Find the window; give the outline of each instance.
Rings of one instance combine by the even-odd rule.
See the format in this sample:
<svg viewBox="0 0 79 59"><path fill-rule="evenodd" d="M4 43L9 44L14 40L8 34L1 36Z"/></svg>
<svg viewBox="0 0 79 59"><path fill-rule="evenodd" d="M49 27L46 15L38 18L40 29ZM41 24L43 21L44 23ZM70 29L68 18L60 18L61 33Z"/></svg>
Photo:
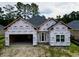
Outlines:
<svg viewBox="0 0 79 59"><path fill-rule="evenodd" d="M61 35L61 42L64 42L65 36L63 35Z"/></svg>
<svg viewBox="0 0 79 59"><path fill-rule="evenodd" d="M65 29L65 27L62 27L62 29Z"/></svg>
<svg viewBox="0 0 79 59"><path fill-rule="evenodd" d="M13 26L16 27L18 26Z"/></svg>
<svg viewBox="0 0 79 59"><path fill-rule="evenodd" d="M19 26L22 27L24 26Z"/></svg>
<svg viewBox="0 0 79 59"><path fill-rule="evenodd" d="M59 29L59 27L56 27L56 29Z"/></svg>
<svg viewBox="0 0 79 59"><path fill-rule="evenodd" d="M60 35L56 35L56 42L59 42L60 40Z"/></svg>
<svg viewBox="0 0 79 59"><path fill-rule="evenodd" d="M27 25L26 27L28 27Z"/></svg>
<svg viewBox="0 0 79 59"><path fill-rule="evenodd" d="M13 29L17 29L17 25L16 27L15 25Z"/></svg>
<svg viewBox="0 0 79 59"><path fill-rule="evenodd" d="M65 36L63 35L56 35L56 42L64 42L65 40Z"/></svg>

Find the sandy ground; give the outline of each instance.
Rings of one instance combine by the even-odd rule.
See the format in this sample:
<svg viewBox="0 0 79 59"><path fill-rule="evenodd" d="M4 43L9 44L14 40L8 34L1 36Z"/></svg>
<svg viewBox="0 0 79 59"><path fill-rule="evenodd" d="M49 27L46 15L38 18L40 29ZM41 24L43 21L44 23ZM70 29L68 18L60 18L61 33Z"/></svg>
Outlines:
<svg viewBox="0 0 79 59"><path fill-rule="evenodd" d="M1 50L0 51L0 57L50 57L51 55L51 52L53 52L53 55L52 56L61 56L59 57L64 56L70 56L79 57L79 53L78 52L72 53L71 54L70 50L68 50L63 47L51 47L48 45L41 45L43 44L35 46L34 46L30 44L16 44L12 45L8 47L6 47ZM52 51L48 49L51 48L52 50Z"/></svg>
<svg viewBox="0 0 79 59"><path fill-rule="evenodd" d="M1 54L0 56L3 57L41 57L50 56L50 54L48 53L42 48L38 46L35 46L35 47L31 45L27 45L23 44L25 45L12 45L9 47L4 47L6 48L2 49Z"/></svg>

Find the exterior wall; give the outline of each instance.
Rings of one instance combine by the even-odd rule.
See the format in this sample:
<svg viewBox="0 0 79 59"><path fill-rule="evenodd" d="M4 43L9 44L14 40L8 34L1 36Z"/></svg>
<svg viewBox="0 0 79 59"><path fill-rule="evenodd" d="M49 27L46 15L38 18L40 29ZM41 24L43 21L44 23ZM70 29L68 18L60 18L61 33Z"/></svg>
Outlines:
<svg viewBox="0 0 79 59"><path fill-rule="evenodd" d="M29 25L27 21L25 24L24 20L20 20L14 23L14 24L9 27L8 28L5 32L5 45L8 46L10 45L9 39L9 35L12 34L33 34L33 45L37 45L37 31L35 30L34 29L31 25L30 23Z"/></svg>
<svg viewBox="0 0 79 59"><path fill-rule="evenodd" d="M40 27L39 31L49 31L47 29L51 26L56 23L54 20L49 20L49 21L44 24L44 25Z"/></svg>
<svg viewBox="0 0 79 59"><path fill-rule="evenodd" d="M50 31L50 45L53 46L69 46L70 44L70 32L66 26L59 23L55 25L53 29L53 30ZM56 42L56 35L65 35L65 41L63 42Z"/></svg>
<svg viewBox="0 0 79 59"><path fill-rule="evenodd" d="M66 26L61 24L61 23L56 24L53 28L53 30L50 30L50 32L46 29L48 28L52 25L56 23L54 20L51 20L49 21L42 26L40 28L39 32L48 32L49 36L48 34L48 40L45 41L50 42L48 43L52 46L69 46L70 44L70 32ZM23 21L25 20L20 20L16 22L12 25L6 29L5 34L5 45L7 46L11 45L10 44L9 40L10 42L9 35L12 34L33 34L33 45L37 45L37 42L40 42L39 38L39 34L37 32L31 25L32 24L28 24L30 23ZM56 42L56 35L65 35L65 42ZM38 39L38 40L37 41L37 39Z"/></svg>
<svg viewBox="0 0 79 59"><path fill-rule="evenodd" d="M79 30L71 30L71 35L74 36L75 39L79 39Z"/></svg>
<svg viewBox="0 0 79 59"><path fill-rule="evenodd" d="M38 42L41 42L39 38L40 36L40 32L47 32L46 37L46 42L49 42L49 33L48 28L54 24L57 23L53 20L49 20L49 21L45 23L45 24L40 27L38 35Z"/></svg>

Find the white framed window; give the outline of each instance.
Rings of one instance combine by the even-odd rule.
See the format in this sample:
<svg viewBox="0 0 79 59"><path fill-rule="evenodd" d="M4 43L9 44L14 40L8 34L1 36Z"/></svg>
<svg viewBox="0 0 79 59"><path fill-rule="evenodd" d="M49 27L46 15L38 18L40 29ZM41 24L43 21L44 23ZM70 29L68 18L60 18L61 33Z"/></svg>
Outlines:
<svg viewBox="0 0 79 59"><path fill-rule="evenodd" d="M60 42L60 35L56 35L56 42Z"/></svg>
<svg viewBox="0 0 79 59"><path fill-rule="evenodd" d="M64 42L65 40L65 35L56 35L56 42Z"/></svg>
<svg viewBox="0 0 79 59"><path fill-rule="evenodd" d="M61 35L61 42L64 42L65 40L65 36L63 35Z"/></svg>

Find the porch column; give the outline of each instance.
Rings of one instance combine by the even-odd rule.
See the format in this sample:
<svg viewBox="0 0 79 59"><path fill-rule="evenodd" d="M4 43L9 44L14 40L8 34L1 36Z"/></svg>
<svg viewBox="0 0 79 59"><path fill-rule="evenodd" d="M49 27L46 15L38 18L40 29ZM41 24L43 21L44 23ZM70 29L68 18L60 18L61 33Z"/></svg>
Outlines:
<svg viewBox="0 0 79 59"><path fill-rule="evenodd" d="M9 35L5 35L5 46L9 46L10 45L9 40Z"/></svg>
<svg viewBox="0 0 79 59"><path fill-rule="evenodd" d="M33 45L37 45L37 34L35 35L34 33L33 38Z"/></svg>

